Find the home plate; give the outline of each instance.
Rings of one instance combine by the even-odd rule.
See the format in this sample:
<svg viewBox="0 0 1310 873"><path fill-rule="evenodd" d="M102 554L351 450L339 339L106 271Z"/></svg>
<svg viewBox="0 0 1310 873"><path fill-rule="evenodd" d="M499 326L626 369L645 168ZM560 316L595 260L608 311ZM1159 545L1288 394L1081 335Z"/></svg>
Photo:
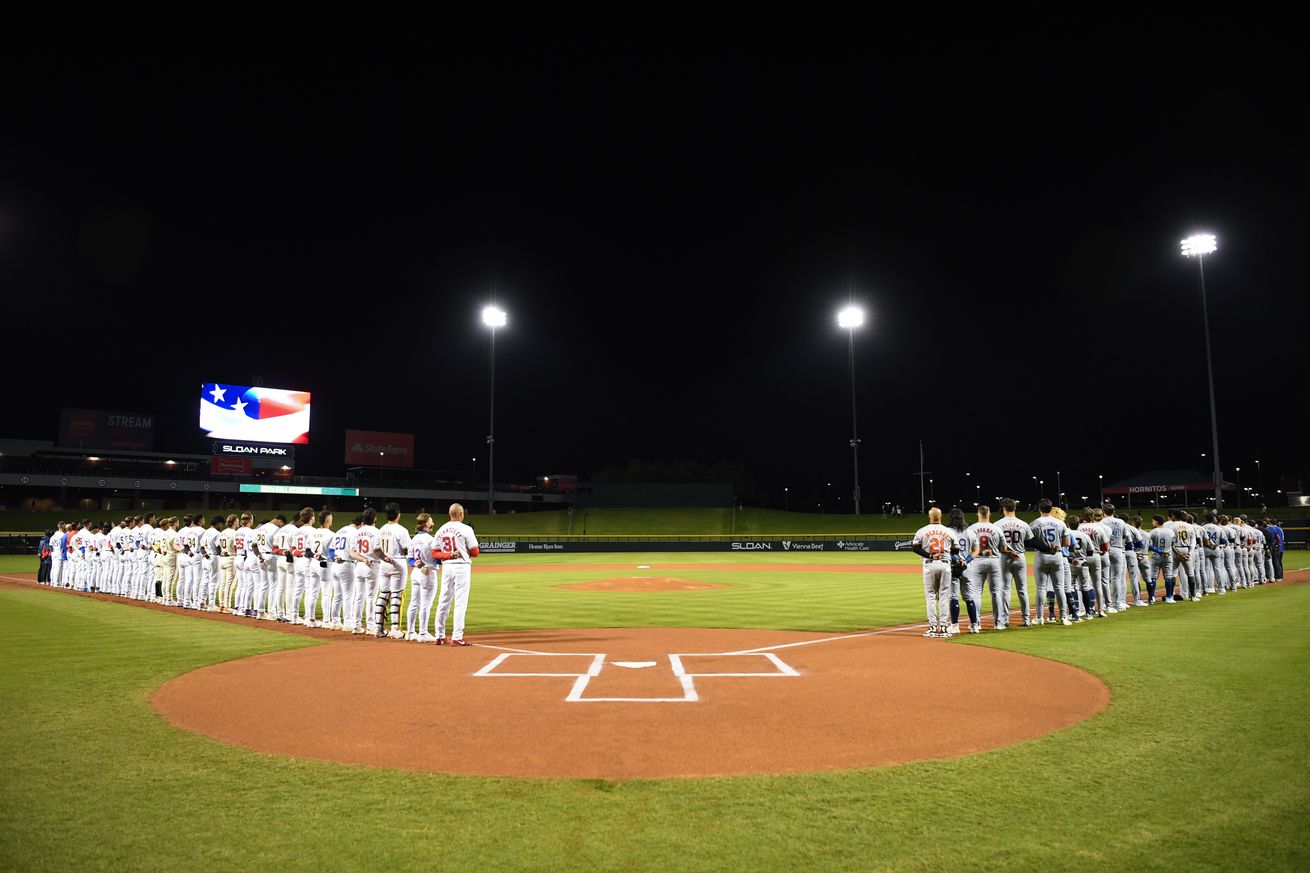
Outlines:
<svg viewBox="0 0 1310 873"><path fill-rule="evenodd" d="M614 661L613 663L617 666L626 668L637 669L655 666L658 662L654 661Z"/></svg>

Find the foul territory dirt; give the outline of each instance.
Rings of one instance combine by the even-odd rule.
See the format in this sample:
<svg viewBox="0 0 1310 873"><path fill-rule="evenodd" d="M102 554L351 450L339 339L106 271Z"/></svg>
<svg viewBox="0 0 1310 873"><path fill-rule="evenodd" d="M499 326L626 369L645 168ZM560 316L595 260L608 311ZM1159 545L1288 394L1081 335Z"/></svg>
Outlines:
<svg viewBox="0 0 1310 873"><path fill-rule="evenodd" d="M850 636L751 630L663 629L587 629L479 635L469 649L361 638L212 665L169 681L152 698L157 711L182 728L261 752L380 767L485 775L623 779L832 770L968 755L1036 737L1089 718L1107 705L1110 694L1100 680L1072 667L1017 654L921 638L916 630Z"/></svg>
<svg viewBox="0 0 1310 873"><path fill-rule="evenodd" d="M677 578L656 576L629 576L603 579L558 585L560 589L616 591L679 591L724 588L729 586Z"/></svg>

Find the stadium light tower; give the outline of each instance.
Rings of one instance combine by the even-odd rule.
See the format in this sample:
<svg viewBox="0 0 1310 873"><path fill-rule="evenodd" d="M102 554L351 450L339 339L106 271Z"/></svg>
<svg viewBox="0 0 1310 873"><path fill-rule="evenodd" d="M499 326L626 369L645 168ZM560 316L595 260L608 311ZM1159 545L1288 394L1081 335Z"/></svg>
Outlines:
<svg viewBox="0 0 1310 873"><path fill-rule="evenodd" d="M495 334L497 329L507 325L507 314L497 306L489 305L482 310L482 321L490 330L490 421L487 442L489 449L488 515L494 514L494 385L495 357Z"/></svg>
<svg viewBox="0 0 1310 873"><path fill-rule="evenodd" d="M1220 459L1211 349L1204 272L1204 256L1217 250L1216 240L1214 234L1196 234L1181 240L1181 254L1187 257L1196 257L1199 273L1207 363L1213 450L1215 498L1216 511L1221 510L1223 505L1222 489L1223 483Z"/></svg>
<svg viewBox="0 0 1310 873"><path fill-rule="evenodd" d="M848 334L849 363L852 407L852 437L850 443L853 453L854 493L854 514L858 516L860 512L860 483L858 465L858 452L859 442L857 428L854 349L853 343L854 331L864 324L865 316L862 308L852 305L844 308L838 314L838 326L847 330Z"/></svg>

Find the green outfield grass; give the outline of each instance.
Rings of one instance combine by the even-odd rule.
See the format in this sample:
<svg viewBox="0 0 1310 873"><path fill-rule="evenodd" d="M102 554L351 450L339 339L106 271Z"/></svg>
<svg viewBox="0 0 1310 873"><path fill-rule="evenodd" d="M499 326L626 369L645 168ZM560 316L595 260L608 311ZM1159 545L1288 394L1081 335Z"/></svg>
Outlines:
<svg viewBox="0 0 1310 873"><path fill-rule="evenodd" d="M1014 870L1301 870L1310 866L1310 836L1303 819L1310 800L1310 636L1303 631L1310 586L1287 585L1126 614L1085 627L1020 630L939 643L992 646L1073 663L1102 677L1112 689L1112 703L1100 716L1051 736L965 759L825 774L629 782L492 779L376 770L275 757L228 747L174 728L150 710L148 695L168 678L219 661L318 643L301 637L33 589L0 590L0 870L414 869L683 871L688 870L939 870L962 866ZM921 621L922 592L915 574L833 574L732 568L667 573L726 583L730 588L662 595L557 590L558 582L618 574L597 564L713 563L703 554L557 556L542 570L475 574L469 631L522 627L684 625L832 629ZM987 705L945 676L924 694L952 694L962 707ZM806 556L807 564L878 562L907 555ZM32 560L3 558L0 572L32 571ZM448 730L459 730L457 700L452 702ZM1289 568L1307 563L1301 553L1288 555ZM525 563L525 558L497 558L484 563Z"/></svg>

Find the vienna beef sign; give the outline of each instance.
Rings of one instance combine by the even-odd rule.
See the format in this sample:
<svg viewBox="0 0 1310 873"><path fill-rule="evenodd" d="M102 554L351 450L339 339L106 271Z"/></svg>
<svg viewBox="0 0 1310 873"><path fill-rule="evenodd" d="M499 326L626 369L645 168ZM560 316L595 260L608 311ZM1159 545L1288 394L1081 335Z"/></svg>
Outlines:
<svg viewBox="0 0 1310 873"><path fill-rule="evenodd" d="M414 435L410 433L396 433L355 430L346 430L345 435L345 464L412 468L414 464Z"/></svg>

